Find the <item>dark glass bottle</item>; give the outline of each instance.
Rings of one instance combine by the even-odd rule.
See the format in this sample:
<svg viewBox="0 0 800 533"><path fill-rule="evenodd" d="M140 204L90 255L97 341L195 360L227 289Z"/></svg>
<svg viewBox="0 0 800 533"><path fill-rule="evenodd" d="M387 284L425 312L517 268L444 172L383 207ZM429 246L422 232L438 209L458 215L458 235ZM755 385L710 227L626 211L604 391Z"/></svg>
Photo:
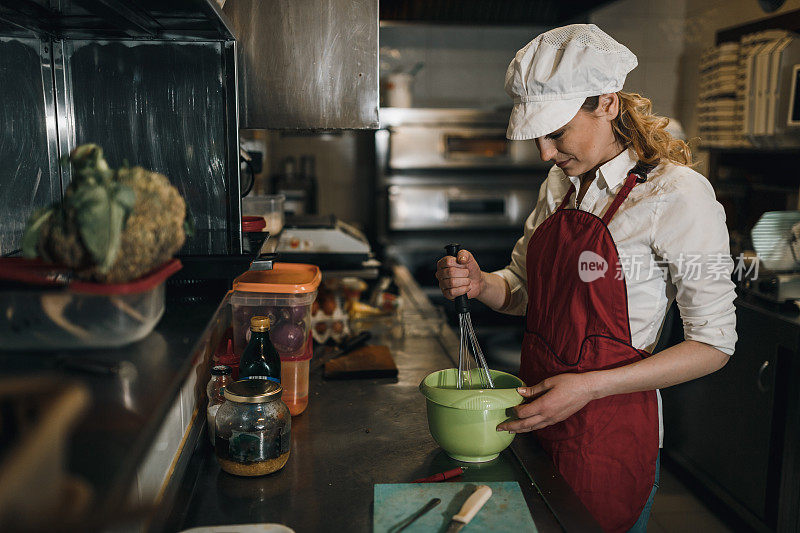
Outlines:
<svg viewBox="0 0 800 533"><path fill-rule="evenodd" d="M281 377L281 364L279 355L270 339L269 331L270 327L270 321L268 317L260 316L253 316L250 321L251 337L242 355L239 367L239 379L265 379L280 383Z"/></svg>

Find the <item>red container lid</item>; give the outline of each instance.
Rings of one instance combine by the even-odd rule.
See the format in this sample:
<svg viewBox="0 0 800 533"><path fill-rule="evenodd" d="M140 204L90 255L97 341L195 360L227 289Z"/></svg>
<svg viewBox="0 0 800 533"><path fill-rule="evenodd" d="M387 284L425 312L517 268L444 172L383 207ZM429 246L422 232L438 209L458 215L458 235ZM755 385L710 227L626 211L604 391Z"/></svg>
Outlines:
<svg viewBox="0 0 800 533"><path fill-rule="evenodd" d="M182 268L181 262L177 259L173 258L147 274L135 280L125 283L101 283L84 281L70 278L71 274L69 270L37 259L31 260L23 258L1 258L0 263L0 279L30 285L57 288L65 288L74 293L105 295L115 295L141 293L151 290L163 282L170 276Z"/></svg>
<svg viewBox="0 0 800 533"><path fill-rule="evenodd" d="M264 217L260 216L242 216L242 230L245 232L259 232L263 230L266 226L266 221Z"/></svg>
<svg viewBox="0 0 800 533"><path fill-rule="evenodd" d="M295 263L274 263L272 270L250 270L237 277L233 283L234 291L265 293L292 294L301 294L315 292L321 283L321 270L314 265Z"/></svg>

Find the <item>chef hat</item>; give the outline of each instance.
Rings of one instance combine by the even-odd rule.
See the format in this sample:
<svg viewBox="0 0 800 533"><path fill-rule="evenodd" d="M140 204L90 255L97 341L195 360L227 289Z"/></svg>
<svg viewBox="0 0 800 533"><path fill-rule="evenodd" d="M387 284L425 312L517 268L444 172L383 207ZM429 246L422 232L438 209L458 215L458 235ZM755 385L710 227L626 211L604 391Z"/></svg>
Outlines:
<svg viewBox="0 0 800 533"><path fill-rule="evenodd" d="M622 89L627 75L638 64L636 56L627 48L616 41L593 24L574 24L549 30L537 37L516 53L507 70L505 81L505 91L515 100L506 136L513 140L533 139L549 134L567 124L577 113L587 97L616 92Z"/></svg>

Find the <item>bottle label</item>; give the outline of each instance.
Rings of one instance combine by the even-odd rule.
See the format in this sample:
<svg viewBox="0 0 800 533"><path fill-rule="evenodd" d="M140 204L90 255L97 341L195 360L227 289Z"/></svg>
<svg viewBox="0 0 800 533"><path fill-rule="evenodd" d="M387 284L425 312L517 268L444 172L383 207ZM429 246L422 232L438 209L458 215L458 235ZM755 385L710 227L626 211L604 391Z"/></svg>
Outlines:
<svg viewBox="0 0 800 533"><path fill-rule="evenodd" d="M242 379L260 379L272 381L279 384L282 382L279 378L275 378L270 376L265 376L257 375L255 376L249 376Z"/></svg>

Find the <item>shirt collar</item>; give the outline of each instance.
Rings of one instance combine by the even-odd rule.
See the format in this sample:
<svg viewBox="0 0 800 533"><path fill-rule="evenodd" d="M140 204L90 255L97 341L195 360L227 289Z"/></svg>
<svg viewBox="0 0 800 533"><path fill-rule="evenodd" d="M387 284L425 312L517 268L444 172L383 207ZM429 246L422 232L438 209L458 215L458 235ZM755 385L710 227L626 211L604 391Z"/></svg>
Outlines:
<svg viewBox="0 0 800 533"><path fill-rule="evenodd" d="M605 184L612 191L625 181L629 172L635 165L637 161L635 152L630 149L626 149L616 156L599 167L597 175ZM568 176L562 171L562 175L564 179L570 181L578 187L580 186L580 177Z"/></svg>

